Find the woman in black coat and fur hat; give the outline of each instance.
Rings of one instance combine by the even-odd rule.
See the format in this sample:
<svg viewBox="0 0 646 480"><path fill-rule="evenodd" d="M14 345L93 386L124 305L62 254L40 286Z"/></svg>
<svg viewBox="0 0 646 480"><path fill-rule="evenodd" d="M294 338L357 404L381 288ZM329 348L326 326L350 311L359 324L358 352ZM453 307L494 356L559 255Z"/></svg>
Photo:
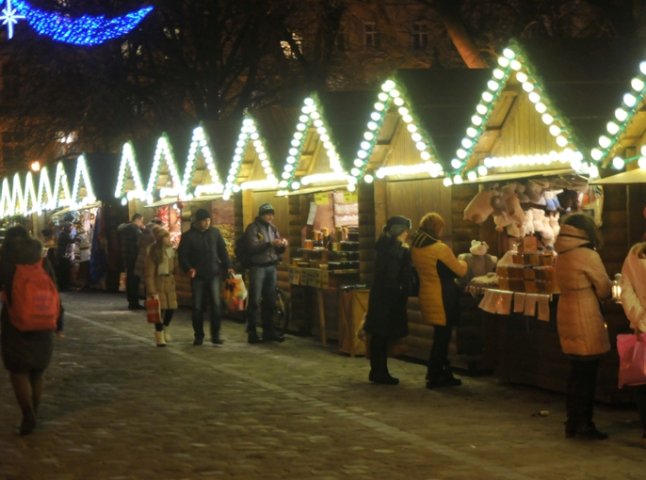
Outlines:
<svg viewBox="0 0 646 480"><path fill-rule="evenodd" d="M408 335L407 304L412 278L412 267L409 248L405 245L411 226L411 220L402 216L394 216L388 220L376 244L376 258L375 279L370 292L368 309L364 329L370 336L370 359L371 367L369 379L373 383L394 385L399 383L398 379L390 375L387 365L388 344Z"/></svg>

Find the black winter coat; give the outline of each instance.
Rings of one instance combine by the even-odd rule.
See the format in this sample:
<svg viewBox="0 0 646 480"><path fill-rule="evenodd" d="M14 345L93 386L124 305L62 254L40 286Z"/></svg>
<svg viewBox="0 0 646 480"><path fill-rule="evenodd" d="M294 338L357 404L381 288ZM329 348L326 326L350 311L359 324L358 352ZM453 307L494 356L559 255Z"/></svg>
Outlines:
<svg viewBox="0 0 646 480"><path fill-rule="evenodd" d="M190 230L182 234L181 240L178 249L179 262L182 269L186 272L192 268L196 269L196 277L206 279L212 278L231 268L231 264L224 240L217 228L211 227L204 231L200 230L193 225Z"/></svg>
<svg viewBox="0 0 646 480"><path fill-rule="evenodd" d="M376 243L376 265L373 285L370 290L368 310L364 328L367 333L380 336L391 340L395 340L408 335L407 301L410 291L412 279L412 267L409 249L404 247L397 239L382 235Z"/></svg>

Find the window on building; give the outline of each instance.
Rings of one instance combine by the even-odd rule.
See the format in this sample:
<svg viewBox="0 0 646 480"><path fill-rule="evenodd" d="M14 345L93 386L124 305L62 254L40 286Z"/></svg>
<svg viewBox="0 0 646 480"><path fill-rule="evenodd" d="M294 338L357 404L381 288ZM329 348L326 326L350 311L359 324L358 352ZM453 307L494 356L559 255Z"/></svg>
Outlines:
<svg viewBox="0 0 646 480"><path fill-rule="evenodd" d="M418 50L422 50L428 48L429 40L429 36L428 25L423 22L417 22L413 24L412 33L412 45L413 49Z"/></svg>
<svg viewBox="0 0 646 480"><path fill-rule="evenodd" d="M293 60L298 58L297 53L302 55L302 51L303 36L295 32L292 32L292 42L297 47L298 52L294 51L291 44L287 41L281 41L280 45L284 55L288 59Z"/></svg>
<svg viewBox="0 0 646 480"><path fill-rule="evenodd" d="M364 22L364 43L366 47L371 47L375 48L380 46L380 36L375 22Z"/></svg>

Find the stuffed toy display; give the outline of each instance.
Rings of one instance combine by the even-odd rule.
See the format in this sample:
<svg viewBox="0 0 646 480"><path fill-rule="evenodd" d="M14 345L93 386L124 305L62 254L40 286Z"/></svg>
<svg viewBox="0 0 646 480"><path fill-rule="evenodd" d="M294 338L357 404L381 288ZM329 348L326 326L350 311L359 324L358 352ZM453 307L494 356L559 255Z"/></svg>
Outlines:
<svg viewBox="0 0 646 480"><path fill-rule="evenodd" d="M490 190L483 190L474 196L474 197L464 210L463 219L479 224L483 223L493 212L494 208L492 206L492 198L497 195L497 192Z"/></svg>
<svg viewBox="0 0 646 480"><path fill-rule="evenodd" d="M459 285L464 288L473 278L486 275L489 273L494 271L497 263L497 257L487 253L489 248L486 242L475 240L471 240L470 253L459 254L458 259L466 261L468 267L467 274L459 279Z"/></svg>

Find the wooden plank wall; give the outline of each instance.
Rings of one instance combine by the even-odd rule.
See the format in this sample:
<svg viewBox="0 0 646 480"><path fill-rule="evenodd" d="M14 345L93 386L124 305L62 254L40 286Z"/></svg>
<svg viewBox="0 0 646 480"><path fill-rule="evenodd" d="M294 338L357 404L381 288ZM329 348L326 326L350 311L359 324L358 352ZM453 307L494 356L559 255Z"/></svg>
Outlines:
<svg viewBox="0 0 646 480"><path fill-rule="evenodd" d="M375 185L363 182L359 185L358 192L358 196L360 248L359 256L360 262L360 282L370 285L373 282L375 253L374 248L375 240L378 235L379 230L376 226Z"/></svg>

